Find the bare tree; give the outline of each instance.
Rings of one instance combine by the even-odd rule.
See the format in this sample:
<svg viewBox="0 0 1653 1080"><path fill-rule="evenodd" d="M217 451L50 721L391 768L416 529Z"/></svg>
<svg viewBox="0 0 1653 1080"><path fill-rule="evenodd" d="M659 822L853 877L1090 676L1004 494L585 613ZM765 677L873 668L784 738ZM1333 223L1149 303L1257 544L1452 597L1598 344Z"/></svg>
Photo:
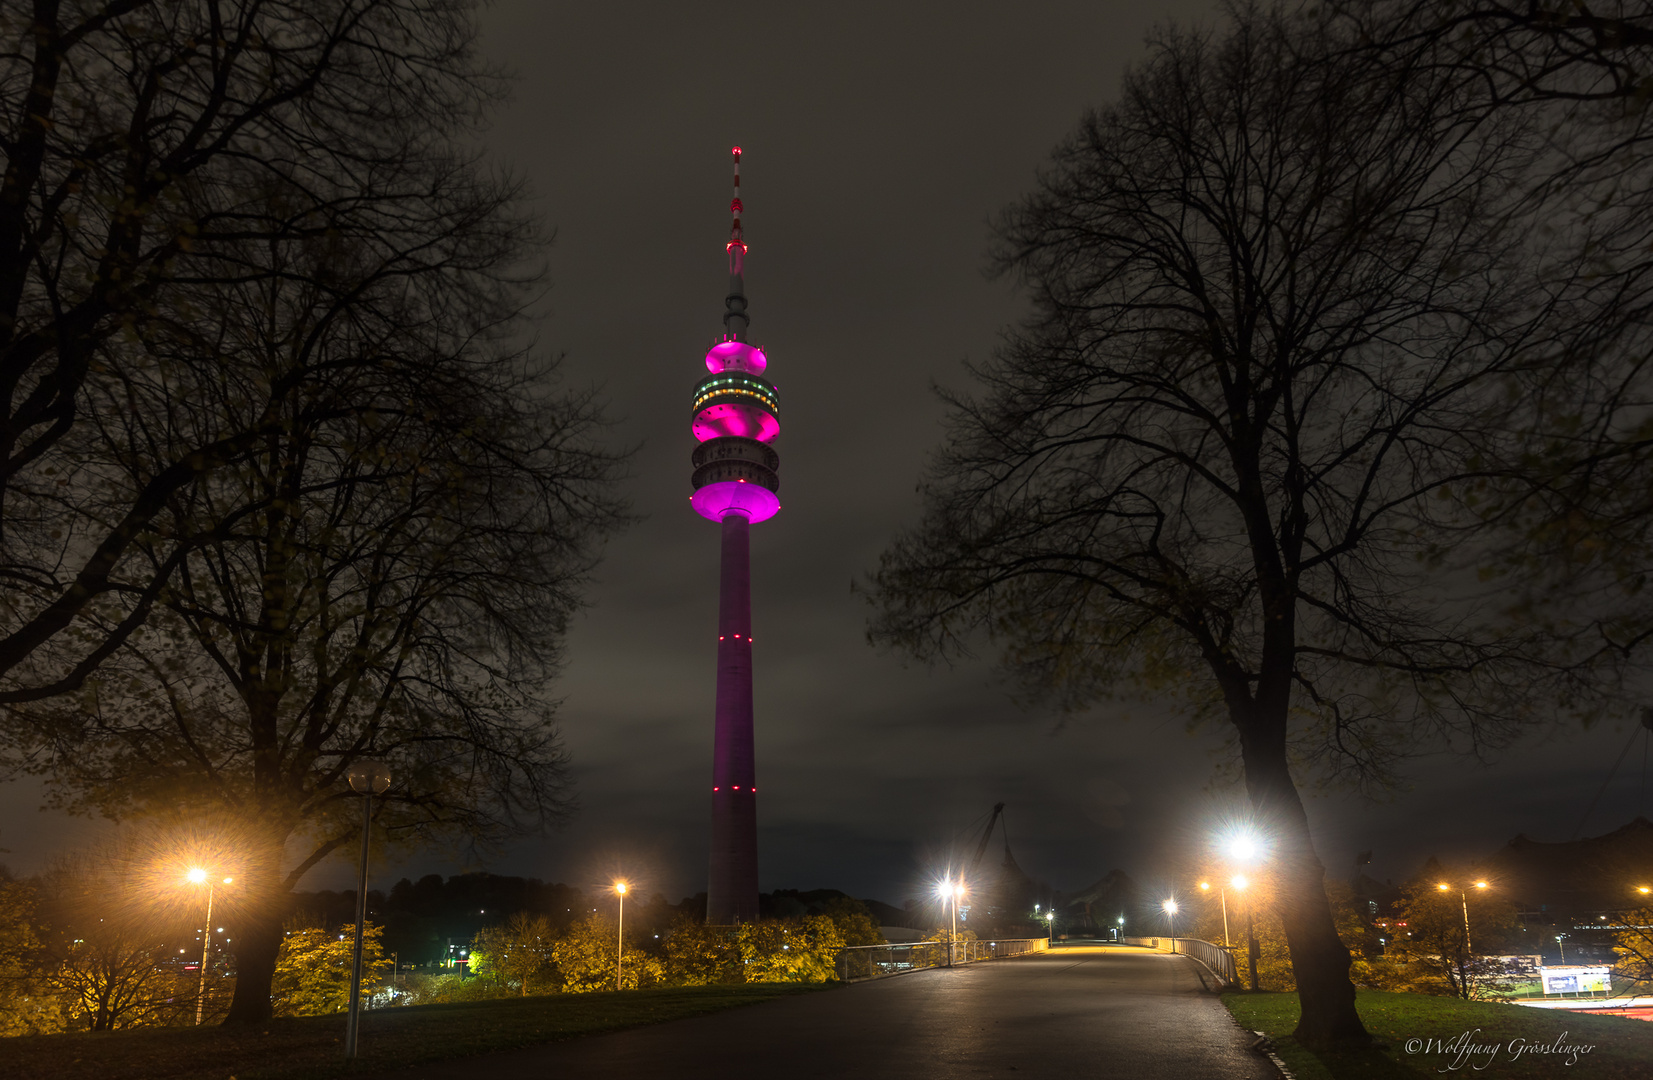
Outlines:
<svg viewBox="0 0 1653 1080"><path fill-rule="evenodd" d="M9 701L36 700L75 686L143 620L180 556L155 562L134 550L170 501L205 473L242 457L285 418L244 412L224 416L116 486L112 475L97 478L98 515L87 515L69 441L108 401L158 411L188 378L187 370L155 371L151 351L123 347L163 311L177 312L184 291L210 281L236 283L270 272L269 261L246 263L239 253L330 237L369 251L399 250L404 264L421 261L421 248L404 242L414 233L436 242L447 223L433 165L495 95L499 83L474 60L471 2L446 0L0 0L0 151L0 442L0 669ZM67 633L89 604L124 604L127 616L108 624L112 638ZM210 353L190 357L200 378L211 379ZM36 653L50 641L62 656L48 665Z"/></svg>
<svg viewBox="0 0 1653 1080"><path fill-rule="evenodd" d="M1479 592L1451 544L1475 520L1462 491L1484 481L1477 455L1512 450L1525 385L1568 349L1594 308L1576 273L1518 213L1541 141L1518 114L1501 113L1454 71L1391 65L1355 51L1324 22L1242 7L1224 34L1163 31L1112 106L1089 117L1001 228L998 267L1029 284L1037 312L976 375L982 396L953 395L949 438L927 481L925 518L887 551L877 575L873 639L931 657L968 649L984 633L1025 683L1079 708L1129 692L1181 699L1196 718L1227 721L1256 821L1273 836L1277 894L1302 1008L1297 1038L1317 1046L1366 1042L1297 782L1307 769L1357 784L1383 783L1396 760L1431 733L1475 750L1496 745L1542 713L1541 680L1558 677L1540 630L1508 621L1504 596Z"/></svg>
<svg viewBox="0 0 1653 1080"><path fill-rule="evenodd" d="M1635 689L1646 667L1644 647L1653 637L1653 612L1642 597L1653 570L1653 434L1645 421L1653 395L1649 351L1653 313L1653 174L1646 165L1653 120L1653 6L1643 2L1517 4L1471 0L1339 0L1329 6L1346 29L1349 52L1378 57L1382 64L1429 72L1473 86L1476 106L1519 115L1547 131L1548 150L1528 179L1531 203L1565 204L1564 228L1521 206L1518 219L1569 233L1570 258L1589 275L1594 317L1578 336L1558 346L1546 377L1529 385L1528 437L1509 455L1484 457L1485 486L1477 489L1476 525L1497 525L1499 550L1481 569L1533 594L1532 613L1574 637L1575 654L1610 664Z"/></svg>
<svg viewBox="0 0 1653 1080"><path fill-rule="evenodd" d="M168 402L166 411L98 409L99 444L83 443L83 472L125 478L195 442L198 430L237 414L280 417L245 454L174 495L133 547L164 586L148 619L72 698L16 711L26 721L15 758L52 779L62 805L118 818L164 815L221 823L240 853L234 872L243 913L233 1022L267 1018L286 897L312 868L357 836L360 809L345 777L364 756L386 761L395 779L374 817L381 836L404 843L443 834L478 843L558 817L568 806L549 690L565 630L601 535L623 519L611 490L618 459L594 445L599 420L588 396L557 393L553 370L513 343L523 293L506 280L472 273L456 254L435 273L386 273L383 261L351 245L322 240L267 251L270 262L242 286L210 282L191 319L153 324L140 338L159 373L175 369L169 357L209 351L224 362L184 392L144 396ZM473 187L475 217L451 241L491 267L523 249L506 191ZM109 640L125 609L89 606L90 640Z"/></svg>

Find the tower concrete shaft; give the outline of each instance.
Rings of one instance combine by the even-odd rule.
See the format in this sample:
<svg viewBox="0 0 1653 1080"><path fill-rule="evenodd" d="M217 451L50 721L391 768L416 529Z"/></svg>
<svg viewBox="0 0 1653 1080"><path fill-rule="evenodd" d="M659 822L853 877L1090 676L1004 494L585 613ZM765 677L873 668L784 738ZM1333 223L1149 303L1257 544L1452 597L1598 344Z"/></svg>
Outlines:
<svg viewBox="0 0 1653 1080"><path fill-rule="evenodd" d="M716 926L756 920L758 891L756 825L749 539L751 526L744 515L729 512L721 521L721 544L719 630L714 749L714 780L707 921Z"/></svg>

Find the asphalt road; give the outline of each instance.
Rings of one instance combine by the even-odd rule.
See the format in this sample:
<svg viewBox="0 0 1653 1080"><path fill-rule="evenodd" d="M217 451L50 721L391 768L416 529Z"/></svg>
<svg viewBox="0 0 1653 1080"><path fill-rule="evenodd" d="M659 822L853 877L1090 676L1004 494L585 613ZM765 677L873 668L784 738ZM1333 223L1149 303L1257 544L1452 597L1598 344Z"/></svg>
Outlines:
<svg viewBox="0 0 1653 1080"><path fill-rule="evenodd" d="M1272 1065L1247 1049L1249 1039L1202 980L1197 964L1186 958L1121 947L1067 947L1046 953L946 970L925 971L850 986L829 993L777 1000L715 1014L550 1045L415 1067L389 1075L397 1080L520 1080L657 1077L684 1080L779 1076L792 1080L899 1080L1013 1076L1020 1080L1120 1077L1147 1080L1278 1080Z"/></svg>

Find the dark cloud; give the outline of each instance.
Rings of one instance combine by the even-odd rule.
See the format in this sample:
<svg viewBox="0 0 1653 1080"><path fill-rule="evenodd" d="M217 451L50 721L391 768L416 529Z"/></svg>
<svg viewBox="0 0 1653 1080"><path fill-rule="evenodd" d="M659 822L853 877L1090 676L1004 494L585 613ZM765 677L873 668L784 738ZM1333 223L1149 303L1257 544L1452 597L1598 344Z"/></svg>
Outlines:
<svg viewBox="0 0 1653 1080"><path fill-rule="evenodd" d="M689 511L689 394L721 315L729 146L742 144L753 339L767 349L782 398L783 513L753 531L762 888L832 886L898 903L973 838L963 831L1003 800L1013 853L1032 876L1074 890L1118 865L1153 881L1157 853L1198 842L1236 805L1237 791L1214 778L1222 740L1145 709L1102 708L1068 721L1017 705L984 664L932 671L870 650L863 640L864 604L849 588L918 509L914 486L942 431L931 383L964 384L963 361L987 357L999 331L1022 311L1012 286L982 276L990 215L1030 187L1037 167L1088 107L1106 102L1154 18L1203 18L1211 6L1195 0L1149 5L1079 3L567 4L504 0L487 13L487 51L521 75L515 98L485 138L530 185L557 234L541 340L565 354L569 380L603 387L621 442L641 444L627 492L647 520L613 542L570 645L561 716L583 808L569 828L489 858L490 869L586 884L622 871L674 897L703 890L710 778L718 530ZM1426 855L1485 852L1520 831L1564 840L1626 737L1607 731L1528 748L1489 769L1450 760L1421 762L1410 788L1378 807L1347 796L1316 798L1309 807L1327 866L1342 874L1356 851L1374 849L1376 876L1400 876ZM86 833L33 821L34 787L0 788L9 859L25 870ZM1622 778L1592 820L1602 832L1634 813L1634 781ZM408 856L385 875L459 868L464 851ZM316 874L315 885L347 882L343 866Z"/></svg>

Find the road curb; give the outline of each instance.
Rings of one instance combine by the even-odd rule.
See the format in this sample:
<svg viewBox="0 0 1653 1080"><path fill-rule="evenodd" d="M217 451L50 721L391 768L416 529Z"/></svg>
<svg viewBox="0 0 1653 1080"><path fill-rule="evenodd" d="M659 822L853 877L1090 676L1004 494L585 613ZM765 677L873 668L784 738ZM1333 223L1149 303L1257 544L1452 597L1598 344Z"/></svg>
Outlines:
<svg viewBox="0 0 1653 1080"><path fill-rule="evenodd" d="M1262 1032L1257 1031L1250 1032L1257 1037L1251 1048L1268 1059L1276 1068L1284 1080L1298 1080L1275 1051L1273 1040Z"/></svg>

